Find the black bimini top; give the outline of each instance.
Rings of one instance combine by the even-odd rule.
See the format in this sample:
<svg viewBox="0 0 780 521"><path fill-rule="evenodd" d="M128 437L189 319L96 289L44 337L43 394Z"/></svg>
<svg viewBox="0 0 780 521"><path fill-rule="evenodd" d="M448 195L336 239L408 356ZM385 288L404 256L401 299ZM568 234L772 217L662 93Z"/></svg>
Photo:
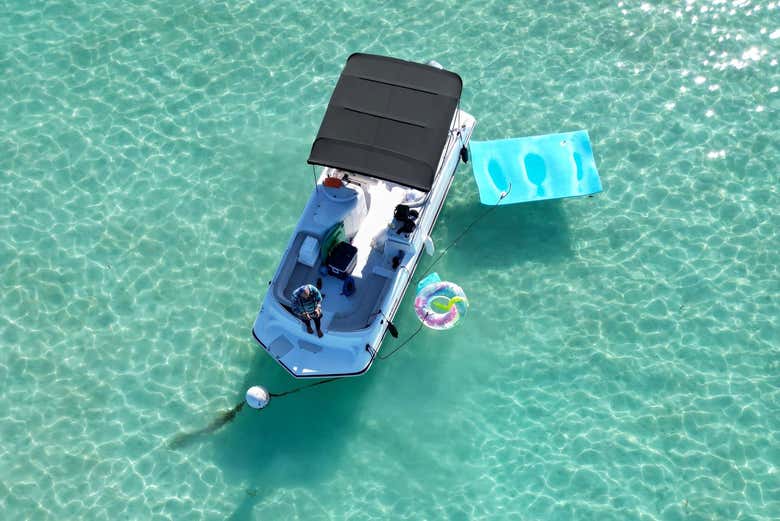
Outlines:
<svg viewBox="0 0 780 521"><path fill-rule="evenodd" d="M428 192L431 189L441 154L446 143L451 122L458 104L462 89L462 80L457 74L430 66L387 57L357 53L349 57L333 93L308 159L308 163L330 167L383 179Z"/></svg>

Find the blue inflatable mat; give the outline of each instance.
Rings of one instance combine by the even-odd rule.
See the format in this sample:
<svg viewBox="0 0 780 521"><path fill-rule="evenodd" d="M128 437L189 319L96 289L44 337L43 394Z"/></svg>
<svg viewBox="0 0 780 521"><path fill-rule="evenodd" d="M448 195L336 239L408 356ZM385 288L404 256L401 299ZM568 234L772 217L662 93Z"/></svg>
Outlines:
<svg viewBox="0 0 780 521"><path fill-rule="evenodd" d="M508 204L587 195L602 191L602 186L596 167L587 131L574 132L492 141L471 141L469 148L473 170L482 204L493 205L498 204L502 192L508 192L500 204Z"/></svg>

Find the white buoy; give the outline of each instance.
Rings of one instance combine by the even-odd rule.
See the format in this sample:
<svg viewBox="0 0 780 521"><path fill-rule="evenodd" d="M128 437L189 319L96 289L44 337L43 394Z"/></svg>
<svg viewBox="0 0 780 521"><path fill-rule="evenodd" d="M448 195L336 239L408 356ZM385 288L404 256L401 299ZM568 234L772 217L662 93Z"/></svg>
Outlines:
<svg viewBox="0 0 780 521"><path fill-rule="evenodd" d="M438 62L434 60L429 60L427 63L427 65L440 69L443 69L443 66Z"/></svg>
<svg viewBox="0 0 780 521"><path fill-rule="evenodd" d="M266 407L270 401L270 395L266 389L260 386L253 386L247 390L245 399L247 404L254 409L262 409Z"/></svg>

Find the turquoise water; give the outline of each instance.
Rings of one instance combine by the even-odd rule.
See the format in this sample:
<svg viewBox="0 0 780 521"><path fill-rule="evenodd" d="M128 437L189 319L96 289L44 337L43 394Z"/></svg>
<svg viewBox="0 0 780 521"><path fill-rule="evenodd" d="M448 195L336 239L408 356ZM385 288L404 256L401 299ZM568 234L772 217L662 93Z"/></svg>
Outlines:
<svg viewBox="0 0 780 521"><path fill-rule="evenodd" d="M385 5L363 2L9 1L0 7L0 510L3 519L330 519L772 520L780 518L780 329L779 216L780 4L726 1L673 3L595 2L426 2ZM462 285L472 303L468 317L450 332L423 331L402 351L363 376L281 398L263 412L242 410L231 424L170 447L177 435L203 430L255 383L279 392L296 384L256 347L249 331L265 289L312 185L307 153L341 66L354 50L443 63L464 77L463 107L480 119L474 138L487 139L589 129L605 190L599 197L502 207L488 216L436 266L441 276ZM468 166L461 168L433 237L443 246L483 211ZM418 326L409 294L396 320L402 340Z"/></svg>

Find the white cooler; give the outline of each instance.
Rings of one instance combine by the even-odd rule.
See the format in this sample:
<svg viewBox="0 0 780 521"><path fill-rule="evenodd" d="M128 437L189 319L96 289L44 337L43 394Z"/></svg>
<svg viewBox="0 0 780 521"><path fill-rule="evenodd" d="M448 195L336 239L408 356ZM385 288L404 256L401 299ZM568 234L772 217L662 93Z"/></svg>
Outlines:
<svg viewBox="0 0 780 521"><path fill-rule="evenodd" d="M320 248L318 240L314 237L308 235L304 240L299 251L298 257L298 261L312 268L316 263L320 255Z"/></svg>

